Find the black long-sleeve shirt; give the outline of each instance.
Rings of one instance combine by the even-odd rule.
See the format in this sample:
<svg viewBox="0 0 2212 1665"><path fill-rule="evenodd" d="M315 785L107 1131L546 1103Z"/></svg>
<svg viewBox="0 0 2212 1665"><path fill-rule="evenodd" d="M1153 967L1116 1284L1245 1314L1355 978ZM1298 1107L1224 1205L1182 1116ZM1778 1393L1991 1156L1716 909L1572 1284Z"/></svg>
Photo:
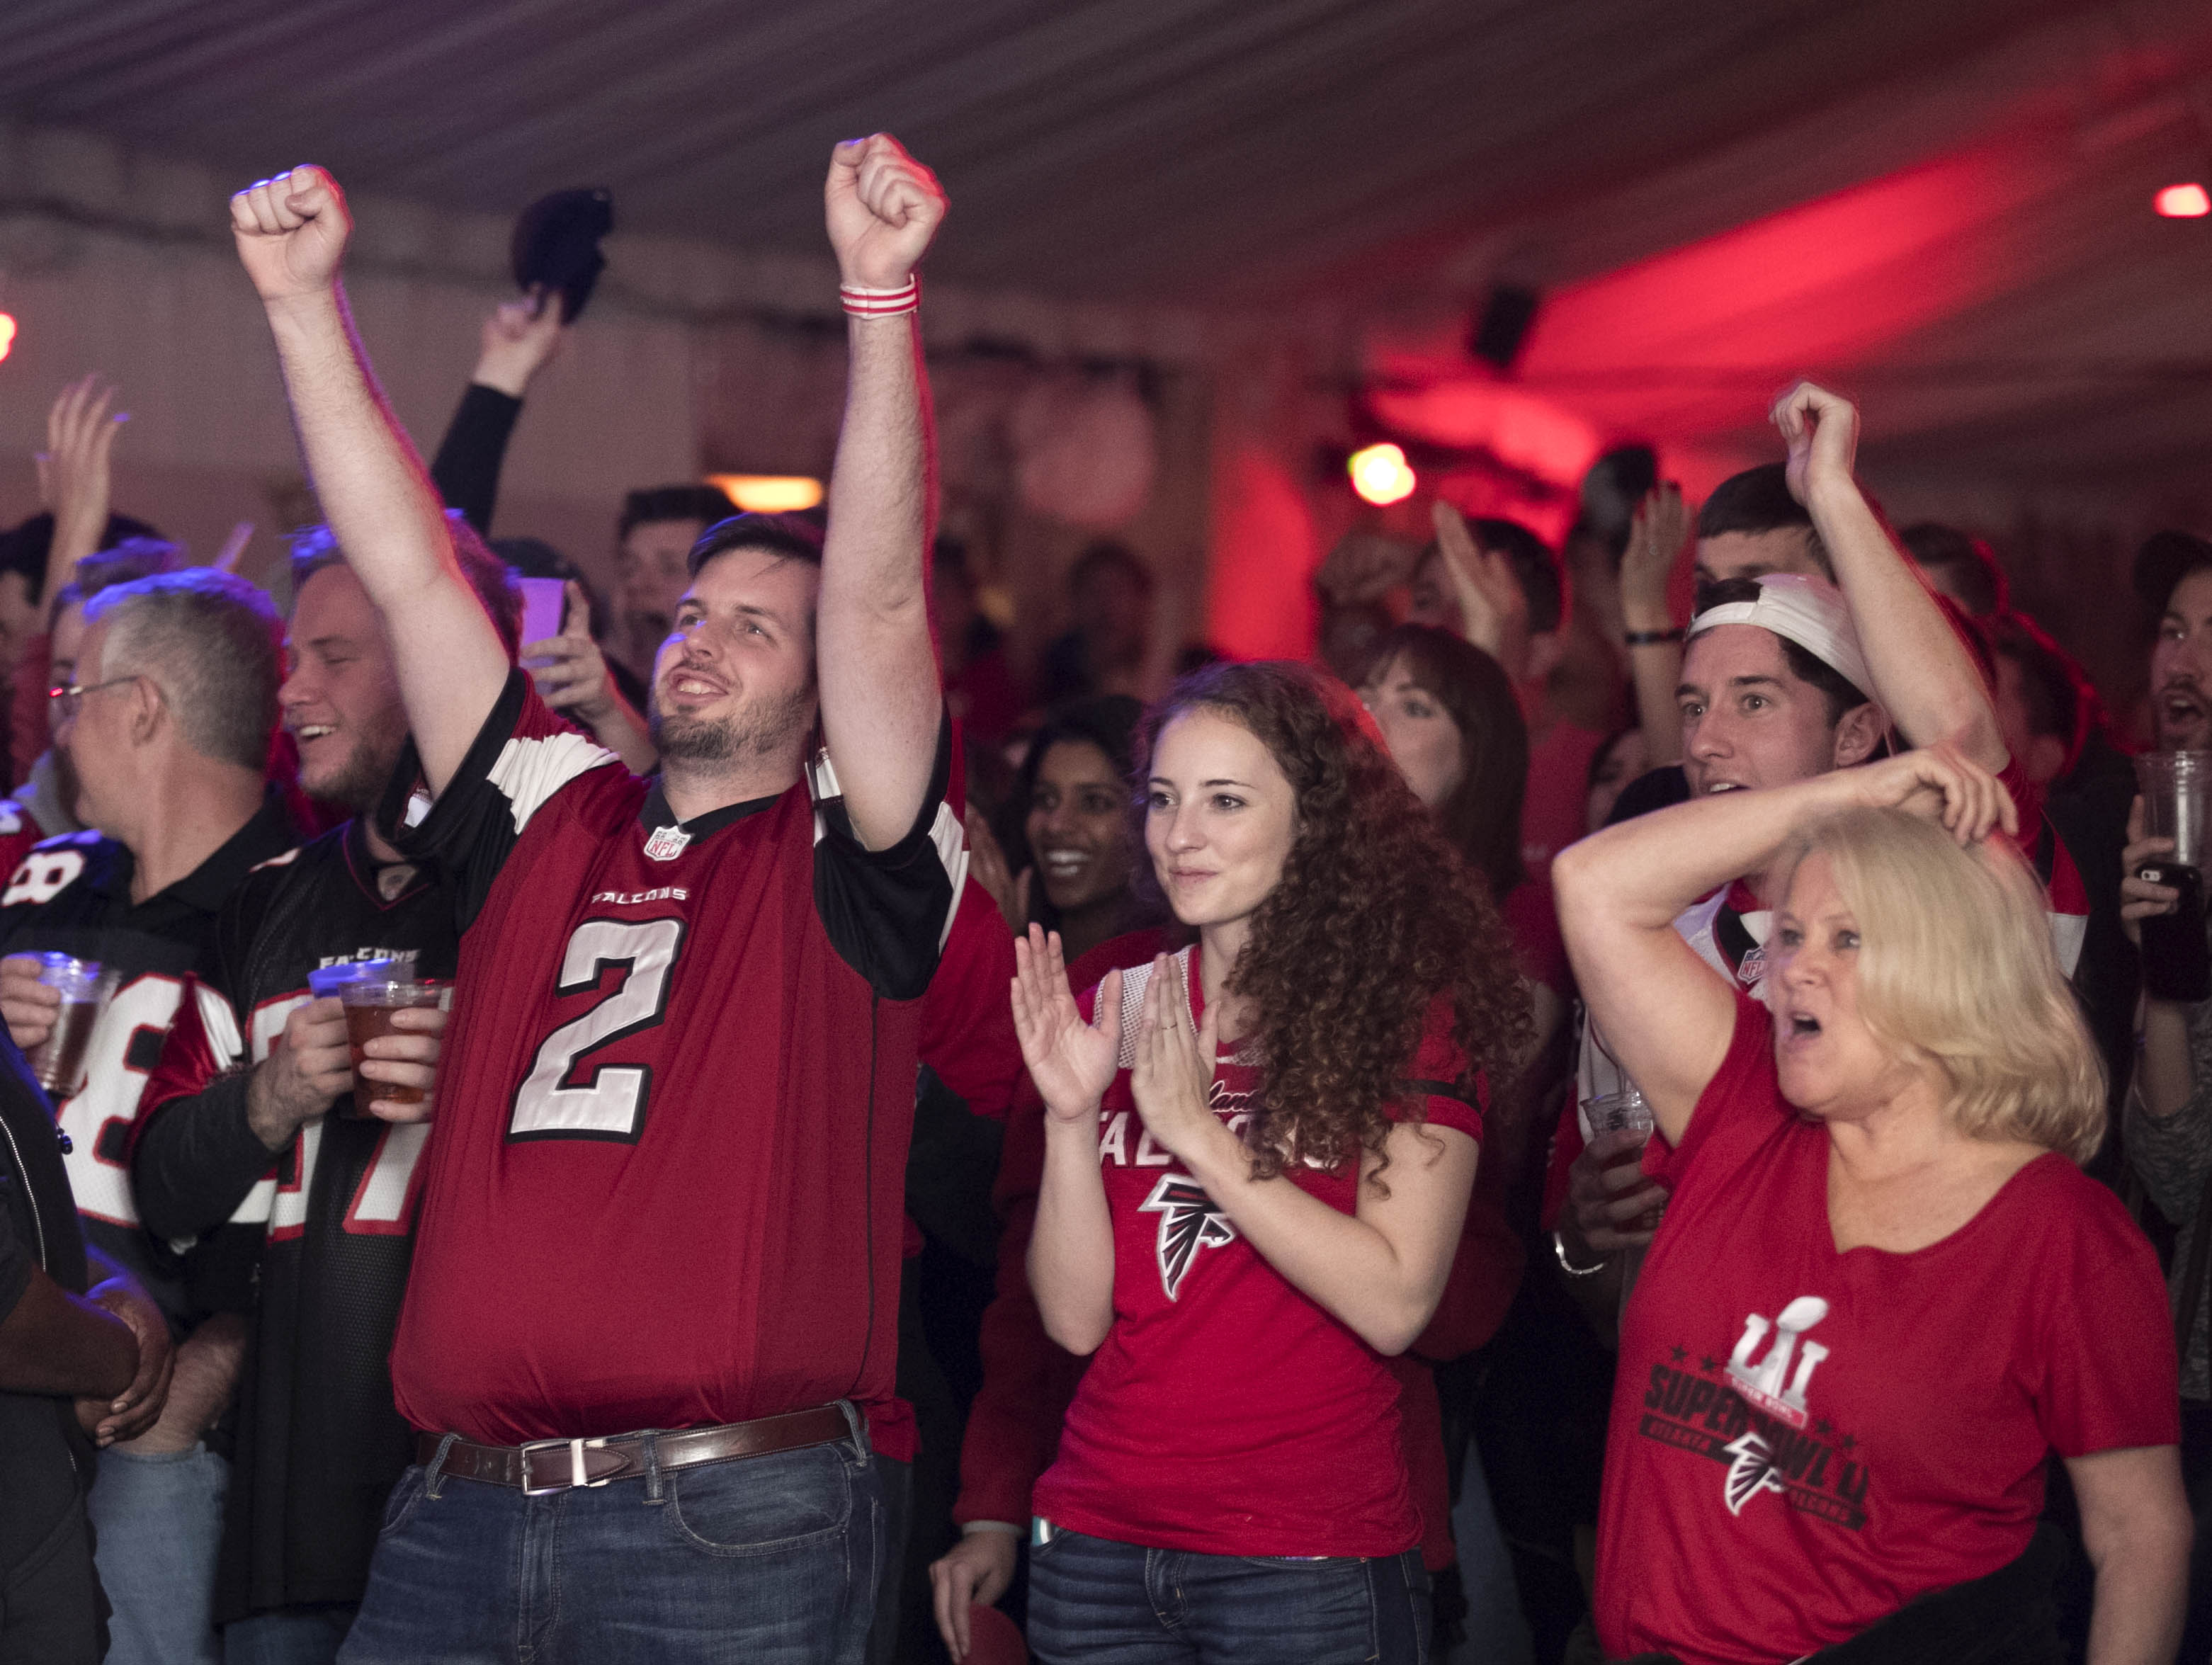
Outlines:
<svg viewBox="0 0 2212 1665"><path fill-rule="evenodd" d="M485 386L472 383L466 388L430 467L433 482L447 507L459 510L479 536L489 537L505 453L523 404L521 400Z"/></svg>

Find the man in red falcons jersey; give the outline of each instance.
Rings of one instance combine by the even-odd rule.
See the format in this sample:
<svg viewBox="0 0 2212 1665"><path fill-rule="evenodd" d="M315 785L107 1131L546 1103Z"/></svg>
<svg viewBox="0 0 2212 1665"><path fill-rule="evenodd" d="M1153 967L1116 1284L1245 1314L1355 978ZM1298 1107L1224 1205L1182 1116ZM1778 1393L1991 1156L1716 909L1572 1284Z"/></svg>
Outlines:
<svg viewBox="0 0 2212 1665"><path fill-rule="evenodd" d="M345 1659L859 1660L881 1553L880 1494L864 1418L893 1396L902 1163L912 1113L918 1015L964 866L925 598L930 428L911 302L915 270L945 211L934 179L882 135L837 147L824 195L849 320L850 381L825 536L796 522L745 516L710 529L691 553L692 582L653 668L652 723L664 773L643 781L551 716L514 667L463 578L421 464L376 392L349 321L337 271L350 227L342 195L320 169L300 167L233 198L234 231L271 324L305 453L336 538L386 622L429 807L410 809L400 847L450 873L463 939L434 1136L423 1152L415 1257L392 1361L398 1409L418 1431L417 1458L394 1490Z"/></svg>
<svg viewBox="0 0 2212 1665"><path fill-rule="evenodd" d="M427 1088L445 1013L432 1009L394 1014L404 1033L373 1040L359 1082L354 1079L343 1006L311 995L310 974L349 961L412 955L418 975L450 979L459 951L454 897L436 869L405 861L367 816L397 767L408 734L392 650L374 606L324 528L295 536L288 673L277 694L285 727L300 746L301 785L316 801L351 810L355 818L248 872L218 919L211 975L181 1007L144 1094L131 1145L131 1176L141 1218L157 1238L190 1241L227 1221L249 1218L264 1235L234 1434L234 1476L226 1499L212 1613L230 1655L304 1662L335 1659L366 1583L386 1497L412 1457L412 1434L394 1407L387 1361L412 1251L414 1181L428 1125L386 1121L397 1106L375 1104L379 1085ZM465 527L455 529L456 554L510 652L519 632L520 604L503 568Z"/></svg>

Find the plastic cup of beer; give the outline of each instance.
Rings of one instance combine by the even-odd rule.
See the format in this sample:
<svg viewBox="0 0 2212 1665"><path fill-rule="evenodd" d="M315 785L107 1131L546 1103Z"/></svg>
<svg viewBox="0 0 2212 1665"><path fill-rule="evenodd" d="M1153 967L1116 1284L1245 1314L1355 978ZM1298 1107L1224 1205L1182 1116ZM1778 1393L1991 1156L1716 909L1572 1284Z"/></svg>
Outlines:
<svg viewBox="0 0 2212 1665"><path fill-rule="evenodd" d="M1655 1126L1653 1113L1640 1091L1632 1083L1614 1092L1598 1096L1582 1101L1582 1108L1593 1136L1610 1132L1632 1131L1647 1140Z"/></svg>
<svg viewBox="0 0 2212 1665"><path fill-rule="evenodd" d="M406 1032L395 1027L393 1015L402 1009L441 1007L449 992L446 985L407 978L371 975L344 981L337 993L345 1007L352 1062L357 1076L349 1115L364 1118L369 1101L378 1098L398 1104L419 1104L424 1097L421 1090L366 1079L357 1074L366 1059L366 1042L380 1036Z"/></svg>
<svg viewBox="0 0 2212 1665"><path fill-rule="evenodd" d="M100 1012L118 986L118 974L96 961L82 960L58 951L39 954L39 981L58 991L62 1000L52 1030L30 1059L36 1079L49 1094L59 1099L72 1094L81 1086L90 1040Z"/></svg>

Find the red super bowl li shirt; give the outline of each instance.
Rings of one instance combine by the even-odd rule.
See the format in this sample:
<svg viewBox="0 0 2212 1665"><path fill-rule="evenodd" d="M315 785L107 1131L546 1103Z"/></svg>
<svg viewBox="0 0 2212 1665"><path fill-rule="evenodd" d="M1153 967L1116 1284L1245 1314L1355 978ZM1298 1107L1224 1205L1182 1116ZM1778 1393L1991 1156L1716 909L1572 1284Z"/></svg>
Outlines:
<svg viewBox="0 0 2212 1665"><path fill-rule="evenodd" d="M1059 1526L1120 1542L1221 1554L1366 1557L1399 1554L1420 1541L1422 1527L1399 1438L1399 1381L1365 1341L1279 1274L1237 1231L1194 1179L1146 1133L1133 1098L1128 1066L1150 965L1123 972L1123 1061L1099 1109L1102 1175L1115 1235L1114 1322L1079 1385L1060 1437L1057 1460L1034 1487L1034 1511ZM1439 997L1407 1076L1430 1124L1481 1139L1482 1110L1458 1095L1464 1056L1453 1041L1452 1002ZM1237 1132L1248 1122L1261 1077L1226 1049L1212 1085L1212 1108ZM1302 1165L1285 1170L1292 1183L1345 1214L1357 1211L1358 1164L1348 1161L1332 1172ZM1169 963L1188 991L1194 1024L1203 1016L1194 948ZM1080 1000L1087 1017L1098 990Z"/></svg>
<svg viewBox="0 0 2212 1665"><path fill-rule="evenodd" d="M1668 1208L1624 1317L1601 1507L1595 1610L1600 1639L1608 1657L1663 1650L1692 1664L1773 1665L1854 1636L1921 1594L1992 1573L2025 1551L2044 1504L2045 1458L2178 1442L2177 1366L2163 1284L2153 1249L2115 1197L2057 1152L2032 1159L1960 1230L1911 1254L1862 1247L1838 1253L1827 1223L1828 1133L1781 1097L1767 1009L1740 994L1733 1043L1675 1149L1655 1136L1644 1165L1672 1189Z"/></svg>

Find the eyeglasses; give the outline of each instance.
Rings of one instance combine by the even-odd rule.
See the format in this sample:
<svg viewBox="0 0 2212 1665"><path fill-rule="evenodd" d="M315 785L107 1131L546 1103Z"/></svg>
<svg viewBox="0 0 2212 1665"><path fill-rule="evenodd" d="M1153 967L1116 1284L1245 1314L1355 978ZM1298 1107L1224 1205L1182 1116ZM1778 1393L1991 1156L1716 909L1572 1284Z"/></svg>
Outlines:
<svg viewBox="0 0 2212 1665"><path fill-rule="evenodd" d="M134 674L90 685L74 684L49 687L46 696L52 702L60 720L68 721L76 717L82 696L108 689L137 682L140 678Z"/></svg>

